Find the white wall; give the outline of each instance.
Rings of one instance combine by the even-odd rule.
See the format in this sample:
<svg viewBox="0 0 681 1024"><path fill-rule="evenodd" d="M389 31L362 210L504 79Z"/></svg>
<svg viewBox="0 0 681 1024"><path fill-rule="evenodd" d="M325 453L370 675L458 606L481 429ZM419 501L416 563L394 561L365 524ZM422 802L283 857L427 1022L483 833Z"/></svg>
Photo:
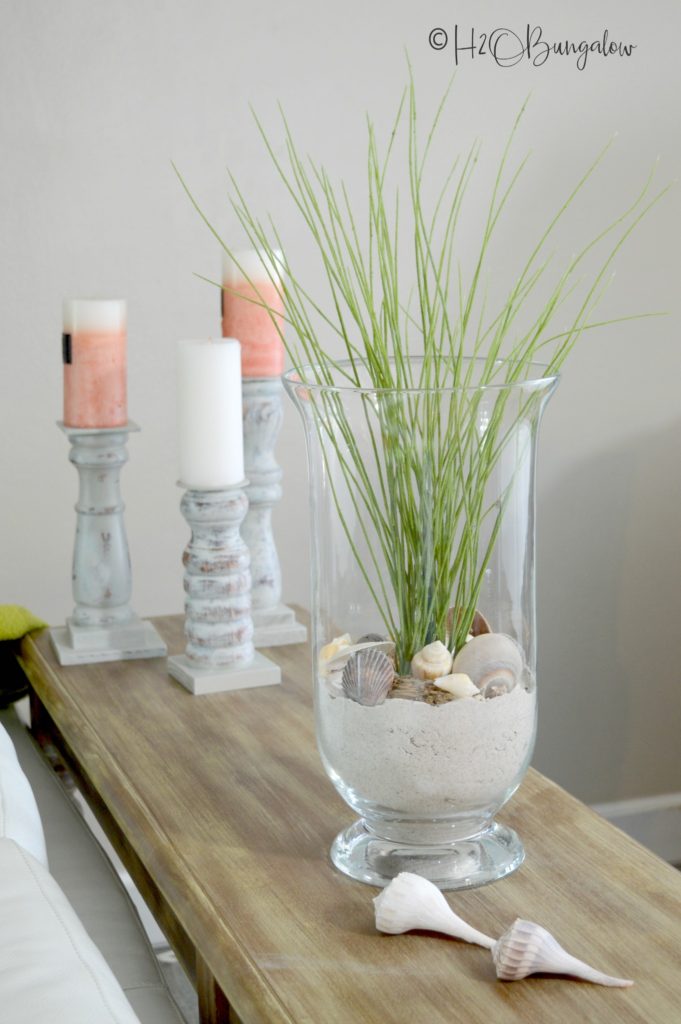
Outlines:
<svg viewBox="0 0 681 1024"><path fill-rule="evenodd" d="M500 69L481 57L460 67L447 131L457 149L479 134L492 160L524 96L533 92L518 152L531 148L534 154L496 254L501 274L514 266L538 227L612 131L620 131L612 152L559 243L563 258L633 197L658 153L661 182L677 177L680 165L678 40L681 36L681 6L674 0L643 6L630 0L562 3L440 2L260 3L63 0L0 2L0 287L2 295L0 601L22 602L57 624L69 613L76 476L56 426L61 404L60 309L63 295L120 294L128 298L130 414L144 429L130 441L131 461L123 475L137 610L144 614L178 612L182 605L180 554L187 538L175 484L174 341L218 331L218 293L191 274L217 274L219 254L170 171L173 159L228 240L243 244L226 201L228 164L263 213L269 208L298 249L296 221L275 187L247 106L251 101L272 130L281 99L301 143L359 187L363 177L364 111L386 126L405 79L404 47L410 51L424 110L439 96L453 67L452 49L434 52L426 41L433 26L487 29L542 24L546 38L596 38L607 26L612 36L638 45L630 59L592 57L583 73L569 59L553 58L545 67ZM678 281L679 189L642 226L620 259L603 314L671 308L668 318L615 326L583 339L545 418L540 456L538 578L542 703L536 766L588 801L681 790L681 642L681 434ZM285 472L285 495L276 517L287 599L307 603L307 494L302 431L289 407L278 453ZM318 271L301 240L299 260L313 282Z"/></svg>

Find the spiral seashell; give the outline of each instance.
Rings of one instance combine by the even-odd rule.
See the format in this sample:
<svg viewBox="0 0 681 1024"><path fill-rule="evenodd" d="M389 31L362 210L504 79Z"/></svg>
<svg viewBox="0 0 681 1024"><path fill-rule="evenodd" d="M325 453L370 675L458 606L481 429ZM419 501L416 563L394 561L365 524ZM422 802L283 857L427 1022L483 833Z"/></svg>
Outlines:
<svg viewBox="0 0 681 1024"><path fill-rule="evenodd" d="M454 659L451 671L455 673L466 673L487 699L510 691L517 683L524 669L524 659L522 650L515 640L505 634L495 633L485 633L475 637L458 651Z"/></svg>
<svg viewBox="0 0 681 1024"><path fill-rule="evenodd" d="M457 699L468 698L479 695L480 691L467 674L463 673L455 673L434 680L434 686L450 694Z"/></svg>
<svg viewBox="0 0 681 1024"><path fill-rule="evenodd" d="M568 974L594 983L612 987L630 987L633 981L605 975L567 953L547 930L537 924L521 919L517 919L492 947L492 955L498 979L507 981L520 980L534 973Z"/></svg>
<svg viewBox="0 0 681 1024"><path fill-rule="evenodd" d="M442 893L433 883L418 875L408 872L402 872L396 876L374 900L376 930L389 934L400 934L414 929L434 931L491 949L494 945L493 939L471 927L452 911Z"/></svg>
<svg viewBox="0 0 681 1024"><path fill-rule="evenodd" d="M392 686L395 673L393 663L387 655L373 647L352 653L342 672L342 685L345 696L365 706L375 706L383 702Z"/></svg>
<svg viewBox="0 0 681 1024"><path fill-rule="evenodd" d="M411 672L414 677L424 680L433 680L448 675L452 669L452 655L441 641L437 640L423 648L413 656L411 663Z"/></svg>

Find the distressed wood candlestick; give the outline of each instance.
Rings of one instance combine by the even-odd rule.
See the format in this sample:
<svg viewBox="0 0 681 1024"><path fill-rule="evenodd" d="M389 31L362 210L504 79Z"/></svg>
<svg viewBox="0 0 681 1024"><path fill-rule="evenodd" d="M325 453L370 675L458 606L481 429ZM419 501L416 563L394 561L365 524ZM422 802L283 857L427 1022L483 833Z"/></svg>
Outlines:
<svg viewBox="0 0 681 1024"><path fill-rule="evenodd" d="M185 654L167 659L170 674L196 695L280 683L280 667L254 650L251 611L251 583L249 551L240 534L240 528L249 505L243 487L209 490L186 490L180 508L191 529L191 539L184 553L185 631L187 642Z"/></svg>
<svg viewBox="0 0 681 1024"><path fill-rule="evenodd" d="M252 611L254 626L254 643L256 647L273 646L304 642L307 636L306 628L296 620L294 612L281 602L281 571L272 528L272 509L282 496L282 471L274 458L274 448L283 420L282 397L283 388L279 377L256 379L243 379L242 386L245 471L249 481L247 492L249 506L242 532L251 555L252 595Z"/></svg>
<svg viewBox="0 0 681 1024"><path fill-rule="evenodd" d="M77 522L73 560L72 581L75 608L65 626L50 630L51 641L60 664L64 665L163 656L168 652L166 646L151 623L141 620L130 607L132 577L127 538L123 516L124 508L120 488L120 472L128 459L126 445L129 433L138 431L136 424L129 422L123 427L102 429L72 428L59 424L71 443L69 459L76 467L79 475L79 494L76 506Z"/></svg>

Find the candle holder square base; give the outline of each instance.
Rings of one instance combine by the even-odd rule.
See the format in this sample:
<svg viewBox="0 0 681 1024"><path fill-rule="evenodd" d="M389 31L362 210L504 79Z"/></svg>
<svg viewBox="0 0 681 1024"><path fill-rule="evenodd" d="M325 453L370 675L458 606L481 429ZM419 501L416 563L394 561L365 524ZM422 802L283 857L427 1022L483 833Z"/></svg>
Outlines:
<svg viewBox="0 0 681 1024"><path fill-rule="evenodd" d="M108 626L85 626L75 625L70 618L65 627L57 627L50 630L50 640L59 662L63 666L167 656L167 646L151 623L135 617L125 623Z"/></svg>
<svg viewBox="0 0 681 1024"><path fill-rule="evenodd" d="M305 626L298 622L292 609L282 603L266 609L252 609L252 615L254 630L253 642L256 647L268 647L304 643L307 639L307 631Z"/></svg>
<svg viewBox="0 0 681 1024"><path fill-rule="evenodd" d="M255 651L253 660L246 666L200 666L193 662L184 654L168 658L168 670L171 675L193 694L199 695L231 691L263 686L275 685L281 683L281 670L279 666Z"/></svg>

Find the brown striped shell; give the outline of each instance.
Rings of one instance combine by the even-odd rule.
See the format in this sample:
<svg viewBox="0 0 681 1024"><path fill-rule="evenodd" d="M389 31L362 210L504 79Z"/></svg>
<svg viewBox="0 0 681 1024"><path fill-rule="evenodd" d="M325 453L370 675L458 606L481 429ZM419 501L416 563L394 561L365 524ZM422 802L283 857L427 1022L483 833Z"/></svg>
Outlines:
<svg viewBox="0 0 681 1024"><path fill-rule="evenodd" d="M384 702L391 688L395 674L393 662L387 655L373 646L354 652L349 658L342 672L342 685L345 696L365 706L375 706Z"/></svg>

